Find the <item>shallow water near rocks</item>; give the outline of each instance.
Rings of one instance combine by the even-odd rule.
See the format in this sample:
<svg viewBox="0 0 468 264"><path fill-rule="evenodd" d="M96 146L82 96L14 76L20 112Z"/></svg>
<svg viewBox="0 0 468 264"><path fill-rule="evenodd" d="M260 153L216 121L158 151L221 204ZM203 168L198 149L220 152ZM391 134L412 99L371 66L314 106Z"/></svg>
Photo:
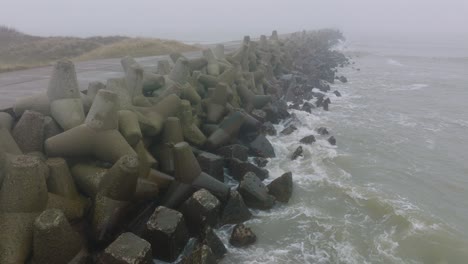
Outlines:
<svg viewBox="0 0 468 264"><path fill-rule="evenodd" d="M295 124L298 130L289 135L270 137L278 158L271 159L267 166L271 175L266 183L288 171L293 172L294 192L288 205L279 204L269 211L254 211L254 218L247 223L259 237L256 245L240 249L228 246L229 253L221 263L468 263L468 164L464 161L468 156L468 113L466 109L468 97L468 53L449 58L437 56L431 53L411 55L411 50L405 49L404 55L398 55L399 48L389 51L388 45L383 49L353 43L349 46L360 55L352 59L357 63L351 67L340 69L340 73L348 77L349 83L336 83L331 87L340 91L343 96L337 97L331 93L330 112L315 109L312 113L292 110L298 117ZM292 162L287 158L300 145L299 139L314 133L318 142L303 146L305 155ZM318 135L314 129L324 125L337 140L337 146L331 146L327 141L327 137ZM218 231L226 245L232 227L226 226ZM284 126L280 124L276 128L279 132Z"/></svg>

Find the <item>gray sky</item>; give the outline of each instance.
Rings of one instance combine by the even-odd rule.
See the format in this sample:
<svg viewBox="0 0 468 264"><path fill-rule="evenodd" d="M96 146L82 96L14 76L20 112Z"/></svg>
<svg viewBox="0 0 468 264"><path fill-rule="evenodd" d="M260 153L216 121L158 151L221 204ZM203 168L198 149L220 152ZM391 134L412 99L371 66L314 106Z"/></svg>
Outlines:
<svg viewBox="0 0 468 264"><path fill-rule="evenodd" d="M445 33L449 35L468 36L468 0L283 0L238 0L234 1L212 0L31 0L0 0L0 24L14 27L24 32L39 35L71 35L80 36L103 35L117 35L144 36L176 39L190 41L221 41L240 38L244 35L249 34L254 36L263 33L268 33L273 29L278 29L280 33L308 29L327 27L334 27L343 30L347 35L360 33L381 34L395 33L404 34L419 34L424 35Z"/></svg>

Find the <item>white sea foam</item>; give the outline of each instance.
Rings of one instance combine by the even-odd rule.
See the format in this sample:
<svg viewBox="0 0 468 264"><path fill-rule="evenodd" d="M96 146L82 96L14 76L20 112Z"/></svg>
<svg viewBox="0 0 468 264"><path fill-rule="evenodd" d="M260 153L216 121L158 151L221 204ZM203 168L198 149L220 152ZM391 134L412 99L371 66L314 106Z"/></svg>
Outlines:
<svg viewBox="0 0 468 264"><path fill-rule="evenodd" d="M416 83L415 84L405 85L403 86L390 89L390 91L416 91L421 90L430 86L428 84Z"/></svg>
<svg viewBox="0 0 468 264"><path fill-rule="evenodd" d="M393 59L387 59L387 64L394 66L403 67L404 65L398 61Z"/></svg>
<svg viewBox="0 0 468 264"><path fill-rule="evenodd" d="M253 210L254 218L246 223L258 234L258 243L245 249L239 249L228 246L230 252L221 263L414 263L422 263L416 259L402 253L400 244L409 238L422 244L421 251L413 254L432 254L429 249L431 241L426 238L441 230L448 234L449 228L430 215L424 214L423 210L407 199L394 194L383 185L376 183L357 183L352 175L334 160L348 156L340 146L340 137L338 137L338 147L330 145L327 140L328 136L318 135L315 129L321 126L328 127L332 135L335 128L330 127L331 121L339 119L343 125L371 126L376 129L385 129L381 121L371 115L366 115L366 119L348 119L349 112L356 113L369 111L366 105L353 103L362 99L362 95L353 93L353 89L349 88L350 83L344 84L339 83L332 85L332 90L338 89L344 96L333 98L330 113L317 108L311 114L303 111L291 110L297 117L293 124L299 129L288 135L281 135L269 137L278 157L269 160L266 168L270 171L270 178L265 180L266 184L287 171L292 171L295 191L288 205L277 204L273 209L266 211ZM384 116L392 123L411 129L421 126L416 119L408 115L389 112ZM304 156L290 162L289 156L299 145L303 146ZM299 139L310 134L314 135L318 141L309 145L300 144ZM414 83L404 87L407 90L418 90L426 88L428 84ZM232 227L224 227L219 233L226 244ZM407 137L393 137L385 140L395 140L387 144L403 143L407 141ZM434 138L427 138L428 147L432 149L435 145ZM278 132L285 128L285 123L274 125ZM349 159L348 165L352 166L353 159ZM326 95L333 97L332 93Z"/></svg>

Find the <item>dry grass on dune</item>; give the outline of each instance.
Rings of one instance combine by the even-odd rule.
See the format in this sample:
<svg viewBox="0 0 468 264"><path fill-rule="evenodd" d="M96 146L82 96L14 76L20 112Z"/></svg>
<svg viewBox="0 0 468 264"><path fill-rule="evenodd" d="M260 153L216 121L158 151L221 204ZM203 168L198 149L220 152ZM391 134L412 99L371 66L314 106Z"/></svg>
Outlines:
<svg viewBox="0 0 468 264"><path fill-rule="evenodd" d="M145 38L131 38L119 36L82 38L70 37L40 37L27 35L11 28L0 26L0 72L12 71L48 65L52 64L56 61L63 58L82 61L87 60L114 58L119 58L128 55L135 57L154 56L166 54L173 52L182 52L198 50L198 48L194 46L175 41Z"/></svg>
<svg viewBox="0 0 468 264"><path fill-rule="evenodd" d="M167 40L143 38L133 38L117 42L109 45L105 45L77 57L78 60L87 60L111 58L119 58L128 55L134 57L141 57L162 55L174 52L185 52L198 50L198 48L194 46L175 41Z"/></svg>

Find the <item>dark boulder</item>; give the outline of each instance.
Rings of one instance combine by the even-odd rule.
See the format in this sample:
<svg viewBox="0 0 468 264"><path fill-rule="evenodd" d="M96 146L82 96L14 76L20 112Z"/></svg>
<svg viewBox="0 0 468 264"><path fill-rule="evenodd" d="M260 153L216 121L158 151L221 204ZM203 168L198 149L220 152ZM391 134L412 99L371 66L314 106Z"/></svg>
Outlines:
<svg viewBox="0 0 468 264"><path fill-rule="evenodd" d="M212 252L216 259L221 259L227 252L227 250L225 246L221 240L211 227L207 227L209 228L206 228L204 233L203 236L203 243L211 248Z"/></svg>
<svg viewBox="0 0 468 264"><path fill-rule="evenodd" d="M224 181L224 159L220 156L208 152L204 152L200 154L197 157L198 162L202 170L213 177L222 182Z"/></svg>
<svg viewBox="0 0 468 264"><path fill-rule="evenodd" d="M216 150L216 153L226 159L231 159L235 158L240 160L243 161L247 161L248 155L248 148L239 144L234 144L228 146L222 147Z"/></svg>
<svg viewBox="0 0 468 264"><path fill-rule="evenodd" d="M306 112L310 113L313 111L311 110L315 108L315 106L314 105L308 102L305 102L302 106L301 110Z"/></svg>
<svg viewBox="0 0 468 264"><path fill-rule="evenodd" d="M300 156L303 156L303 150L302 146L297 147L296 149L291 156L291 160L295 160L296 159Z"/></svg>
<svg viewBox="0 0 468 264"><path fill-rule="evenodd" d="M266 120L267 115L265 111L258 109L254 109L253 111L252 109L251 116L257 119L258 121L263 122Z"/></svg>
<svg viewBox="0 0 468 264"><path fill-rule="evenodd" d="M273 207L275 202L275 198L268 194L268 190L266 186L262 182L254 173L248 172L244 177L240 184L238 188L238 192L240 193L248 207L260 209L269 209Z"/></svg>
<svg viewBox="0 0 468 264"><path fill-rule="evenodd" d="M338 97L341 97L341 93L339 91L335 90L333 93Z"/></svg>
<svg viewBox="0 0 468 264"><path fill-rule="evenodd" d="M201 189L193 194L190 198L185 201L181 207L181 211L183 214L187 224L189 230L192 234L196 236L200 235L202 231L205 226L216 226L218 222L219 218L220 208L221 204L217 198L205 189Z"/></svg>
<svg viewBox="0 0 468 264"><path fill-rule="evenodd" d="M101 255L97 263L100 264L107 264L111 263L122 264L153 264L151 244L137 236L132 233L123 233L111 244L107 247ZM62 241L65 243L68 241Z"/></svg>
<svg viewBox="0 0 468 264"><path fill-rule="evenodd" d="M275 128L271 122L267 122L263 123L261 128L261 132L267 135L273 136L277 135L277 132Z"/></svg>
<svg viewBox="0 0 468 264"><path fill-rule="evenodd" d="M291 104L291 106L290 104L288 108L291 109L300 110L300 104L299 102L295 102Z"/></svg>
<svg viewBox="0 0 468 264"><path fill-rule="evenodd" d="M322 127L318 127L320 128L316 129L317 133L319 133L321 135L328 135L329 133L327 129L328 128Z"/></svg>
<svg viewBox="0 0 468 264"><path fill-rule="evenodd" d="M316 107L320 107L322 106L324 101L324 97L322 96L323 97L318 97L315 103Z"/></svg>
<svg viewBox="0 0 468 264"><path fill-rule="evenodd" d="M326 98L323 102L322 105L324 110L327 111L329 110L329 104L331 104L331 102L330 98Z"/></svg>
<svg viewBox="0 0 468 264"><path fill-rule="evenodd" d="M294 125L290 125L284 129L280 132L280 134L285 135L289 135L293 133L293 132L297 130L297 129Z"/></svg>
<svg viewBox="0 0 468 264"><path fill-rule="evenodd" d="M344 76L340 76L338 79L343 83L347 83L348 81L346 77Z"/></svg>
<svg viewBox="0 0 468 264"><path fill-rule="evenodd" d="M288 108L287 103L282 100L276 100L263 108L266 114L266 121L269 121L275 124L277 124L282 120L290 116L290 115L288 111L287 112Z"/></svg>
<svg viewBox="0 0 468 264"><path fill-rule="evenodd" d="M273 196L279 201L284 203L288 202L292 194L293 184L292 178L292 174L291 172L287 172L282 175L276 179L271 182L268 186L269 194Z"/></svg>
<svg viewBox="0 0 468 264"><path fill-rule="evenodd" d="M307 136L301 139L300 142L301 143L306 144L310 144L316 141L315 137L314 135L311 135Z"/></svg>
<svg viewBox="0 0 468 264"><path fill-rule="evenodd" d="M263 135L259 135L256 139L252 141L249 145L252 155L260 157L269 158L276 157L275 152L273 147L267 138Z"/></svg>
<svg viewBox="0 0 468 264"><path fill-rule="evenodd" d="M182 264L215 264L217 263L216 258L213 253L210 247L206 245L201 244L196 247L189 255L183 258L181 262L178 263Z"/></svg>
<svg viewBox="0 0 468 264"><path fill-rule="evenodd" d="M328 142L332 145L336 145L336 138L335 140L334 136L332 136L328 138Z"/></svg>
<svg viewBox="0 0 468 264"><path fill-rule="evenodd" d="M265 167L269 161L270 160L260 157L254 157L253 160L256 165L261 168Z"/></svg>
<svg viewBox="0 0 468 264"><path fill-rule="evenodd" d="M255 243L257 239L256 235L255 235L251 229L247 227L243 224L239 224L234 227L229 242L232 245L236 247L245 247Z"/></svg>
<svg viewBox="0 0 468 264"><path fill-rule="evenodd" d="M231 190L230 195L223 209L221 216L221 224L237 224L249 220L252 216L243 199L239 192L235 190Z"/></svg>
<svg viewBox="0 0 468 264"><path fill-rule="evenodd" d="M236 180L241 181L247 172L251 172L255 173L256 176L262 180L268 178L269 174L268 170L261 168L260 168L253 164L249 162L244 162L234 158L229 161L229 164L228 169L231 176L233 176Z"/></svg>
<svg viewBox="0 0 468 264"><path fill-rule="evenodd" d="M189 236L183 215L179 212L159 205L155 210L146 224L143 236L144 239L151 243L152 251L154 257L168 262L174 261L183 250L189 238Z"/></svg>

